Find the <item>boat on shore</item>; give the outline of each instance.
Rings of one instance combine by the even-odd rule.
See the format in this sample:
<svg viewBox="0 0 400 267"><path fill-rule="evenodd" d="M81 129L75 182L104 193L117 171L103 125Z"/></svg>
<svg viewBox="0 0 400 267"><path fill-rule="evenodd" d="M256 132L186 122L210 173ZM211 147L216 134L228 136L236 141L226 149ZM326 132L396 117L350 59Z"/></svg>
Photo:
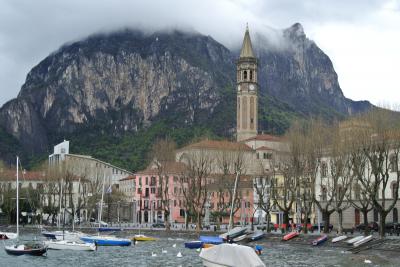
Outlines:
<svg viewBox="0 0 400 267"><path fill-rule="evenodd" d="M47 240L49 241L45 241L45 245L50 249L59 250L67 250L86 251L94 251L98 248L97 247L95 243L87 243L71 241L64 240L60 241L52 240Z"/></svg>
<svg viewBox="0 0 400 267"><path fill-rule="evenodd" d="M321 236L316 239L312 241L312 245L315 246L319 245L323 243L328 240L328 236L327 235L323 235Z"/></svg>
<svg viewBox="0 0 400 267"><path fill-rule="evenodd" d="M249 267L264 267L266 266L259 257L253 249L247 246L240 245L236 244L223 244L204 249L201 250L199 256L202 260L203 266L210 267L224 267L228 266L233 267L240 267L244 266Z"/></svg>
<svg viewBox="0 0 400 267"><path fill-rule="evenodd" d="M370 241L374 238L372 237L374 236L371 235L367 236L363 238L362 239L355 242L353 244L354 247L357 247Z"/></svg>
<svg viewBox="0 0 400 267"><path fill-rule="evenodd" d="M236 243L236 242L240 242L245 240L246 239L248 235L246 234L244 234L239 236L235 238L234 237L232 241Z"/></svg>
<svg viewBox="0 0 400 267"><path fill-rule="evenodd" d="M261 231L257 231L259 232L256 232L252 234L249 237L248 235L248 240L249 242L254 241L260 240L261 239L265 237L265 233Z"/></svg>
<svg viewBox="0 0 400 267"><path fill-rule="evenodd" d="M297 231L293 231L295 232L292 232L288 234L284 235L283 239L281 240L286 241L287 241L295 237L299 236L299 233Z"/></svg>
<svg viewBox="0 0 400 267"><path fill-rule="evenodd" d="M122 238L118 238L114 236L102 236L98 235L100 236L84 236L80 237L81 240L87 243L93 243L99 246L130 246L132 242L130 241L132 240Z"/></svg>
<svg viewBox="0 0 400 267"><path fill-rule="evenodd" d="M196 240L197 241L189 241L184 243L185 248L194 249L202 248L204 244L204 242Z"/></svg>
<svg viewBox="0 0 400 267"><path fill-rule="evenodd" d="M343 236L340 236L333 238L331 242L334 243L336 243L344 240L348 238L346 235L341 235Z"/></svg>
<svg viewBox="0 0 400 267"><path fill-rule="evenodd" d="M99 227L98 230L100 232L112 232L121 231L124 229L117 227Z"/></svg>
<svg viewBox="0 0 400 267"><path fill-rule="evenodd" d="M352 245L356 242L364 238L364 236L358 236L356 237L355 237L347 241L346 240L347 245Z"/></svg>
<svg viewBox="0 0 400 267"><path fill-rule="evenodd" d="M227 239L228 237L232 239L242 235L247 231L247 227L236 227L231 230L223 234L219 235L220 238Z"/></svg>

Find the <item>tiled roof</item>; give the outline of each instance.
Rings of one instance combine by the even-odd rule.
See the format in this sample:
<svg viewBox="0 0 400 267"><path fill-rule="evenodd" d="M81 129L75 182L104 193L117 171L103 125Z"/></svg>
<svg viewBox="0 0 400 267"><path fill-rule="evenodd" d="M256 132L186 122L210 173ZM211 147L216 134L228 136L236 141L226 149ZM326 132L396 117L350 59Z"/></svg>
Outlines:
<svg viewBox="0 0 400 267"><path fill-rule="evenodd" d="M49 177L47 176L45 172L41 171L21 171L23 172L19 172L19 179L22 183L24 180L35 181L41 181L48 180ZM1 172L0 173L0 181L15 181L16 179L16 171L6 170ZM79 180L79 176L73 176L72 179L76 181ZM86 180L88 179L83 179Z"/></svg>
<svg viewBox="0 0 400 267"><path fill-rule="evenodd" d="M120 179L119 181L124 181L131 180L135 179L135 176L130 175L130 176Z"/></svg>
<svg viewBox="0 0 400 267"><path fill-rule="evenodd" d="M179 162L175 162L171 161L164 164L165 165L163 171L164 173L171 174L180 174L186 169L186 165L183 163ZM158 171L157 167L154 166L154 164L151 164L144 170L136 172L135 175L158 175Z"/></svg>
<svg viewBox="0 0 400 267"><path fill-rule="evenodd" d="M246 141L256 140L261 141L268 141L281 142L285 140L281 137L267 134L260 134L245 140Z"/></svg>
<svg viewBox="0 0 400 267"><path fill-rule="evenodd" d="M275 150L271 148L266 146L262 146L255 149L258 150Z"/></svg>
<svg viewBox="0 0 400 267"><path fill-rule="evenodd" d="M197 143L195 143L191 144L181 149L182 150L191 149L189 148L202 149L207 149L226 150L235 150L248 151L252 151L252 148L251 148L247 145L243 143L224 141L208 140L204 140Z"/></svg>

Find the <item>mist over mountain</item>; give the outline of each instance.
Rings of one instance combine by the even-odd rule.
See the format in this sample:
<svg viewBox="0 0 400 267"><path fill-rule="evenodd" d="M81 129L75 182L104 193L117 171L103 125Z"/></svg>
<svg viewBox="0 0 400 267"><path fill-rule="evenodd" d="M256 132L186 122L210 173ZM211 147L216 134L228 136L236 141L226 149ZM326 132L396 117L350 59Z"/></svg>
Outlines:
<svg viewBox="0 0 400 267"><path fill-rule="evenodd" d="M145 163L146 148L155 138L169 135L181 145L198 136L205 135L217 137L232 138L235 132L236 95L235 64L239 51L230 50L210 37L199 34L175 30L145 34L139 30L126 29L105 34L96 34L77 42L67 44L47 57L29 72L17 98L8 102L0 108L0 157L9 161L16 152L22 153L29 161L45 156L54 144L65 138L71 139L73 153L87 153L130 169L141 168ZM329 119L340 119L352 114L361 112L371 107L368 101L353 101L345 97L338 83L337 75L328 56L311 40L307 38L301 25L297 23L282 31L277 31L277 39L258 33L252 33L253 43L259 62L259 81L260 87L259 120L260 130L276 134L283 134L293 118L317 115Z"/></svg>

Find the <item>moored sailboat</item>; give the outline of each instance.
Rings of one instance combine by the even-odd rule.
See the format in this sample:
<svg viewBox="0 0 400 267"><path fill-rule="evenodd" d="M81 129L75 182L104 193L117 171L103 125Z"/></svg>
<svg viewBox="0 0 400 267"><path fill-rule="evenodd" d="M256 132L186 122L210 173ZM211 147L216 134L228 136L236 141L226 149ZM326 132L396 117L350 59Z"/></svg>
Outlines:
<svg viewBox="0 0 400 267"><path fill-rule="evenodd" d="M59 241L53 240L47 240L49 241L45 241L45 245L50 249L59 250L68 250L87 251L94 251L98 248L97 247L95 243L89 243L79 242L64 240Z"/></svg>
<svg viewBox="0 0 400 267"><path fill-rule="evenodd" d="M17 256L24 255L41 256L47 252L47 246L41 243L35 242L27 242L29 243L21 244L17 244L9 246L5 246L5 250L7 254ZM19 159L17 156L17 162L16 189L16 221L17 231L16 236L18 242L19 234Z"/></svg>

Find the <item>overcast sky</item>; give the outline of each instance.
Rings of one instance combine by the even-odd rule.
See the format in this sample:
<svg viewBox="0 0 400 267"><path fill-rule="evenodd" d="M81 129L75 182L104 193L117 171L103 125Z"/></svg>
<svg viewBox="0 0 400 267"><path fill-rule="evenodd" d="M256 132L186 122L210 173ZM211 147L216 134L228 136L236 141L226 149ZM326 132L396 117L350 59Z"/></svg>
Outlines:
<svg viewBox="0 0 400 267"><path fill-rule="evenodd" d="M147 30L154 30L175 27L189 28L211 36L230 48L240 42L247 21L251 30L264 31L270 27L279 29L288 27L296 22L301 22L307 36L314 41L332 60L345 96L357 100L366 99L375 104L400 104L400 0L313 0L157 0L40 0L0 0L0 106L17 95L29 70L45 57L64 43L79 39L96 32L107 31L124 27L134 27Z"/></svg>

